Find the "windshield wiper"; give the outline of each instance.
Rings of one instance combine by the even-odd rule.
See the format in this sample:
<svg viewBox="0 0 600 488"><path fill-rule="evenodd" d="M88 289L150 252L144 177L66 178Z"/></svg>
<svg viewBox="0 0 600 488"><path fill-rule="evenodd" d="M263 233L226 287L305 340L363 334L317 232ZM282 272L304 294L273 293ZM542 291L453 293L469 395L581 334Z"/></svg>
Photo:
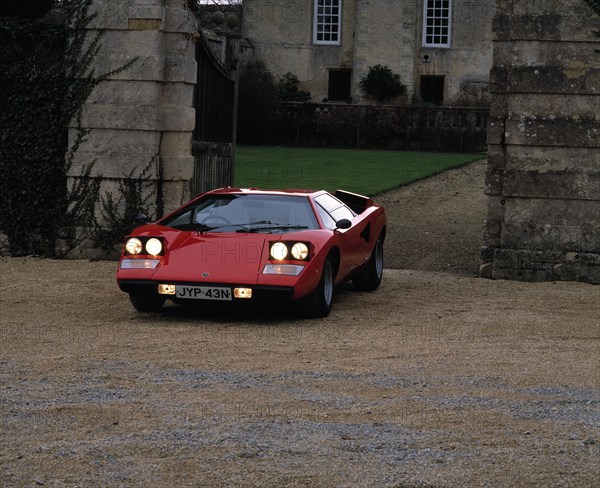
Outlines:
<svg viewBox="0 0 600 488"><path fill-rule="evenodd" d="M308 226L294 225L281 225L275 224L273 225L257 227L250 229L240 229L235 232L245 232L252 233L261 231L266 230L276 230L299 229L308 229Z"/></svg>
<svg viewBox="0 0 600 488"><path fill-rule="evenodd" d="M270 221L264 220L260 220L262 221L258 221L246 223L236 223L226 224L215 226L208 226L202 223L188 224L195 227L195 229L203 233L219 229L230 227L242 227L246 230L246 226L253 225L269 224L273 224L278 225Z"/></svg>

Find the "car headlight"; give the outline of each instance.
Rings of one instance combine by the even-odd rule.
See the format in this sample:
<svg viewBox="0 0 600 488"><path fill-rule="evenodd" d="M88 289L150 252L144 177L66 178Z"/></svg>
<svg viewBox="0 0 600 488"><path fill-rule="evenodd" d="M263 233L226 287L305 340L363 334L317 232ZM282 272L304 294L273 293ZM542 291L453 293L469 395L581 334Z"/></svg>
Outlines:
<svg viewBox="0 0 600 488"><path fill-rule="evenodd" d="M309 254L309 250L306 244L302 243L303 242L298 242L293 245L291 249L291 253L295 260L305 260Z"/></svg>
<svg viewBox="0 0 600 488"><path fill-rule="evenodd" d="M126 243L125 248L128 253L133 255L141 253L142 249L142 243L140 239L134 238L130 238Z"/></svg>
<svg viewBox="0 0 600 488"><path fill-rule="evenodd" d="M288 253L288 248L285 243L280 242L276 242L271 245L270 253L271 257L275 260L283 260L287 257Z"/></svg>
<svg viewBox="0 0 600 488"><path fill-rule="evenodd" d="M159 239L155 238L150 238L146 243L146 250L148 254L155 256L159 255L162 251L162 243Z"/></svg>

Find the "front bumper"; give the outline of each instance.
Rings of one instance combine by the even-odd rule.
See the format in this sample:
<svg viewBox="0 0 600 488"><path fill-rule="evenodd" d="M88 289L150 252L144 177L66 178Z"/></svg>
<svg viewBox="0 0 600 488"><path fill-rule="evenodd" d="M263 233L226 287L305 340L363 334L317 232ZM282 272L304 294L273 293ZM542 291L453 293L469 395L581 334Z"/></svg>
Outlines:
<svg viewBox="0 0 600 488"><path fill-rule="evenodd" d="M241 299L233 298L233 301L247 302L264 301L288 301L292 299L294 290L293 287L275 286L253 285L238 283L234 284L230 283L190 282L169 281L169 284L188 286L217 287L222 288L229 288L233 291L234 288L251 288L253 291L251 299ZM118 280L119 288L123 291L130 294L138 296L158 296L158 285L163 282L148 280ZM171 296L164 296L176 300L182 300Z"/></svg>

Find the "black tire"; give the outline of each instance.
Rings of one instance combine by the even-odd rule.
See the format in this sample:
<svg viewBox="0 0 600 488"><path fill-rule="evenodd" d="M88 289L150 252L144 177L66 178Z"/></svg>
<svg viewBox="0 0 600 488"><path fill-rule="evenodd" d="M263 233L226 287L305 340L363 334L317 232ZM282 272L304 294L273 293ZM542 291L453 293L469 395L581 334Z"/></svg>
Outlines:
<svg viewBox="0 0 600 488"><path fill-rule="evenodd" d="M324 264L319 284L314 292L303 302L305 316L312 318L320 318L328 316L332 307L334 284L334 268L331 259L328 257Z"/></svg>
<svg viewBox="0 0 600 488"><path fill-rule="evenodd" d="M368 263L364 269L359 272L353 279L353 283L359 291L373 291L377 289L381 283L383 272L383 242L381 236L376 243Z"/></svg>
<svg viewBox="0 0 600 488"><path fill-rule="evenodd" d="M137 311L147 313L156 312L160 311L165 301L164 297L148 295L138 296L130 294L129 296L132 304Z"/></svg>

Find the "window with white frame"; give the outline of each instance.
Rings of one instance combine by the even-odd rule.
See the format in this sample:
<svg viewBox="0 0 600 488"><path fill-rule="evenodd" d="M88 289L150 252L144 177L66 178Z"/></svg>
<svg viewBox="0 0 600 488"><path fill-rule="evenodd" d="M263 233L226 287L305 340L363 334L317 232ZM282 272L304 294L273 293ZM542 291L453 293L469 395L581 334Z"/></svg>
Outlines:
<svg viewBox="0 0 600 488"><path fill-rule="evenodd" d="M341 22L342 0L314 0L314 13L313 42L316 44L326 44L339 45L341 37Z"/></svg>
<svg viewBox="0 0 600 488"><path fill-rule="evenodd" d="M423 33L423 47L440 47L444 48L450 47L451 35L451 16L452 4L451 0L424 0Z"/></svg>

